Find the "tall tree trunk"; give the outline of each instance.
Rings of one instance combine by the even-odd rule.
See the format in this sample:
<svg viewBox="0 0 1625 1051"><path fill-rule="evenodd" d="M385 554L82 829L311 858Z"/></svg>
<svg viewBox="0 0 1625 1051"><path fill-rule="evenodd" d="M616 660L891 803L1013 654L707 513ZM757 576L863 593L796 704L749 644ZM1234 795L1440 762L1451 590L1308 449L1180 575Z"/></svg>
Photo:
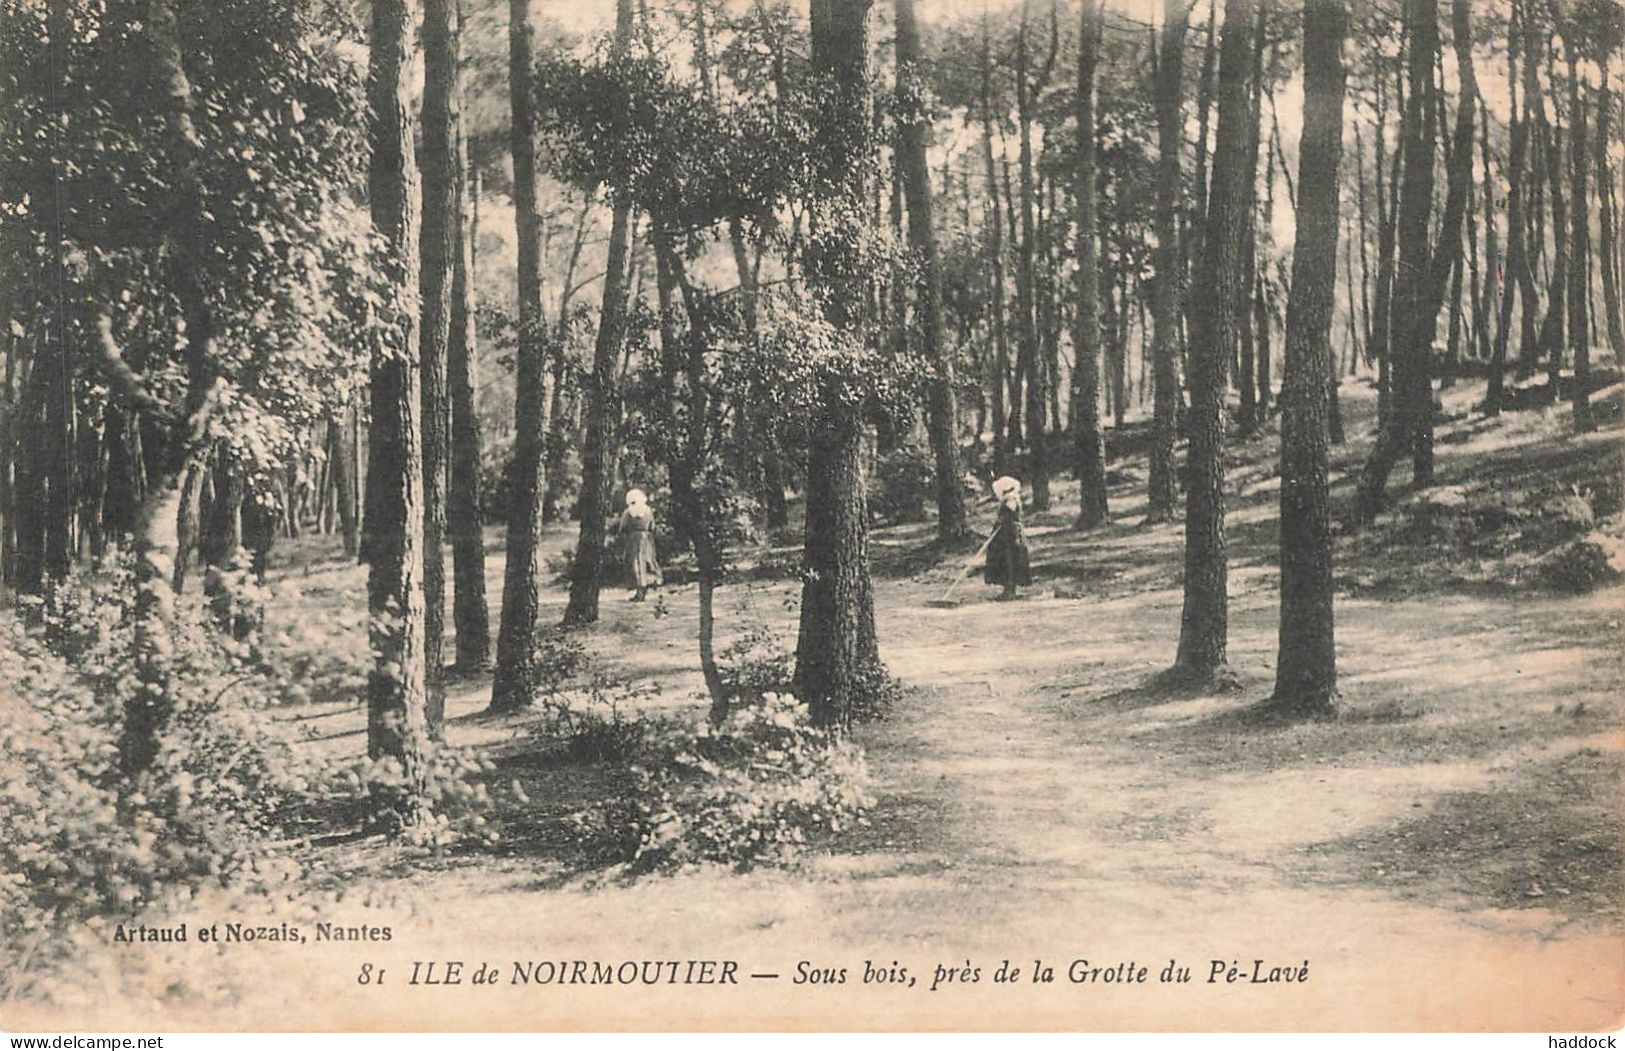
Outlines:
<svg viewBox="0 0 1625 1051"><path fill-rule="evenodd" d="M1377 125L1374 129L1376 202L1379 222L1377 283L1373 296L1374 318L1369 342L1370 352L1378 365L1378 427L1387 426L1393 403L1394 341L1395 323L1393 306L1399 212L1400 176L1405 154L1403 89L1405 72L1402 65L1396 73L1395 107L1401 111L1401 127L1392 158L1386 158L1386 96L1380 75L1378 81Z"/></svg>
<svg viewBox="0 0 1625 1051"><path fill-rule="evenodd" d="M1281 597L1276 682L1270 706L1293 715L1320 715L1331 711L1336 688L1332 566L1328 496L1327 389L1325 382L1330 366L1330 331L1335 297L1339 167L1342 141L1345 72L1341 55L1348 17L1343 0L1306 0L1304 12L1304 107L1298 183L1300 198L1291 290L1287 308L1286 357L1282 394L1281 489Z"/></svg>
<svg viewBox="0 0 1625 1051"><path fill-rule="evenodd" d="M1008 339L1005 316L1006 296L1004 281L1003 225L993 144L992 77L988 19L984 11L982 22L981 72L982 142L986 172L987 192L991 210L989 237L989 272L991 276L994 350L989 386L993 424L993 471L1001 475L1007 468L1011 441L1006 429L1005 383L1009 365Z"/></svg>
<svg viewBox="0 0 1625 1051"><path fill-rule="evenodd" d="M571 303L576 286L575 277L586 236L587 221L593 209L590 202L584 202L578 215L562 283L553 338L546 340L547 366L551 371L551 386L547 413L548 427L544 454L542 516L543 524L559 521L566 517L567 509L560 506L568 482L565 469L572 423L568 382L569 362Z"/></svg>
<svg viewBox="0 0 1625 1051"><path fill-rule="evenodd" d="M1203 247L1203 234L1209 190L1208 175L1211 117L1217 56L1218 4L1210 0L1198 87L1197 110L1199 128L1195 155L1194 202L1183 241L1187 277L1195 268Z"/></svg>
<svg viewBox="0 0 1625 1051"><path fill-rule="evenodd" d="M327 421L329 446L332 459L330 470L335 490L335 499L344 552L347 557L354 558L359 554L359 526L356 513L355 487L357 482L352 465L353 452L347 428L340 416L340 412L349 413L349 408L330 413Z"/></svg>
<svg viewBox="0 0 1625 1051"><path fill-rule="evenodd" d="M509 469L505 576L490 707L495 712L513 711L533 702L534 639L538 608L538 548L544 480L541 476L544 437L548 432L548 383L546 373L546 342L541 300L541 224L536 195L535 117L531 95L533 76L531 6L529 0L510 0L509 67L517 258L518 311L513 454Z"/></svg>
<svg viewBox="0 0 1625 1051"><path fill-rule="evenodd" d="M1617 255L1617 217L1614 213L1614 175L1609 159L1609 129L1614 123L1614 95L1609 88L1609 62L1612 52L1603 52L1596 64L1602 71L1602 85L1597 94L1597 133L1591 136L1592 164L1597 170L1597 224L1602 237L1596 245L1602 272L1602 312L1609 337L1609 348L1618 364L1625 364L1625 319L1620 311L1620 274Z"/></svg>
<svg viewBox="0 0 1625 1051"><path fill-rule="evenodd" d="M1035 188L1035 160L1032 130L1034 109L1052 71L1058 33L1052 28L1050 57L1033 80L1029 80L1031 53L1029 47L1029 13L1032 0L1023 0L1015 75L1016 79L1019 141L1018 154L1021 228L1019 241L1018 298L1021 371L1025 382L1025 431L1030 457L1030 479L1033 511L1047 511L1050 504L1048 452L1045 432L1047 381L1042 354L1041 313L1038 265L1037 218L1042 192Z"/></svg>
<svg viewBox="0 0 1625 1051"><path fill-rule="evenodd" d="M76 416L73 389L73 360L65 303L59 300L47 330L43 364L48 365L49 383L44 424L45 468L43 475L49 489L45 505L45 571L48 578L58 580L65 578L71 567L74 547L75 503L74 425Z"/></svg>
<svg viewBox="0 0 1625 1051"><path fill-rule="evenodd" d="M1560 371L1563 359L1570 265L1568 204L1562 187L1563 155L1560 131L1546 120L1543 96L1536 90L1534 101L1536 122L1547 181L1554 250L1549 278L1547 310L1539 331L1538 349L1546 355L1548 370L1547 397L1555 402L1559 397ZM1549 45L1547 90L1555 90L1558 82L1555 59L1555 45ZM1533 62L1534 51L1532 45L1527 60Z"/></svg>
<svg viewBox="0 0 1625 1051"><path fill-rule="evenodd" d="M690 326L681 340L670 323L662 330L662 369L673 415L672 440L680 451L669 464L668 474L677 530L694 551L698 581L698 648L702 674L710 701L711 723L720 724L728 715L729 703L714 652L715 613L714 595L722 577L721 525L713 505L695 485L704 467L705 450L708 443L709 395L706 379L705 354L715 341L708 327L715 308L703 302L689 280L682 259L673 248L671 236L659 228L654 232L659 279L681 289ZM686 389L686 405L679 388L680 380Z"/></svg>
<svg viewBox="0 0 1625 1051"><path fill-rule="evenodd" d="M419 289L421 301L421 412L423 492L423 585L425 605L425 660L429 688L428 717L430 732L439 737L444 716L443 645L446 594L443 547L446 529L447 469L450 441L450 406L447 374L458 219L458 137L460 129L460 101L456 86L460 62L459 27L456 0L424 0L423 40L424 70L420 144L423 166Z"/></svg>
<svg viewBox="0 0 1625 1051"><path fill-rule="evenodd" d="M1007 376L1008 387L1007 396L1006 438L1008 443L1008 458L1012 459L1026 445L1027 433L1023 425L1024 413L1023 391L1028 367L1022 344L1022 324L1019 315L1016 319L1016 354ZM1017 273L1017 304L1018 314L1021 300L1020 281L1021 236L1018 224L1018 210L1012 181L1011 164L1007 158L1001 162L1002 185L1004 196L1004 210L1007 220L1006 234L1015 254Z"/></svg>
<svg viewBox="0 0 1625 1051"><path fill-rule="evenodd" d="M1097 130L1095 116L1095 84L1104 14L1103 0L1086 0L1081 11L1076 108L1078 162L1075 193L1077 216L1077 305L1074 340L1073 405L1076 416L1072 422L1075 468L1080 488L1079 528L1090 529L1106 523L1109 514L1103 433L1100 410L1100 369L1101 349L1099 229L1096 194L1097 162Z"/></svg>
<svg viewBox="0 0 1625 1051"><path fill-rule="evenodd" d="M1588 311L1591 285L1589 265L1590 243L1590 225L1588 177L1587 113L1581 91L1580 60L1572 34L1574 30L1570 28L1563 38L1569 68L1570 174L1570 278L1568 294L1568 327L1574 374L1571 394L1574 425L1580 433L1594 429L1589 409L1590 327Z"/></svg>
<svg viewBox="0 0 1625 1051"><path fill-rule="evenodd" d="M447 495L447 535L452 548L454 585L455 664L461 672L484 670L490 661L490 632L480 486L480 429L475 396L477 387L476 266L478 176L470 167L466 133L458 135L459 161L456 189L455 252L447 361L447 383L451 406L451 454Z"/></svg>
<svg viewBox="0 0 1625 1051"><path fill-rule="evenodd" d="M821 726L845 728L883 671L878 653L867 545L867 516L862 461L862 404L853 402L840 375L820 381L819 406L810 423L806 500L805 567L794 681L796 695L808 704L813 720ZM863 322L865 267L860 264L862 230L855 228L866 196L866 173L872 162L872 124L868 65L870 0L813 0L811 11L812 67L825 81L816 147L827 195L810 200L810 218L816 231L807 254L806 273L827 292L826 313L833 326L856 337Z"/></svg>
<svg viewBox="0 0 1625 1051"><path fill-rule="evenodd" d="M103 363L112 385L124 392L131 407L170 423L161 450L155 451L155 471L138 514L133 535L137 593L133 611L137 682L124 701L124 722L118 744L119 768L131 789L156 761L174 709L170 683L172 574L180 549L178 534L182 479L196 471L203 454L218 382L213 365L214 319L202 280L201 261L205 252L205 198L200 166L202 145L193 120L194 100L182 58L178 22L171 0L152 0L147 11L146 26L166 107L166 152L175 209L166 227L177 296L185 323L186 394L181 412L173 413L153 396L119 353L110 316L103 307L96 318ZM52 2L52 40L67 40L68 17L65 3Z"/></svg>
<svg viewBox="0 0 1625 1051"><path fill-rule="evenodd" d="M1181 301L1179 273L1181 256L1178 233L1181 192L1181 147L1184 132L1183 89L1184 44L1190 12L1190 0L1164 0L1164 20L1155 91L1159 148L1156 175L1155 231L1157 243L1153 258L1156 277L1153 289L1153 423L1149 465L1148 522L1166 521L1172 516L1177 496L1174 469L1174 450L1179 402L1178 358Z"/></svg>
<svg viewBox="0 0 1625 1051"><path fill-rule="evenodd" d="M932 191L927 164L929 125L923 114L900 125L898 135L899 166L907 205L909 245L919 260L921 275L915 314L923 353L933 366L927 405L927 431L933 455L938 539L946 543L958 542L969 532L957 448L953 358L945 336L942 312L943 279L938 257L932 210ZM895 0L897 76L896 92L901 113L908 113L909 99L918 97L919 34L915 20L913 0Z"/></svg>
<svg viewBox="0 0 1625 1051"><path fill-rule="evenodd" d="M423 485L418 368L419 339L416 289L417 238L413 212L416 177L407 102L412 13L410 0L374 0L368 91L371 158L368 187L373 227L391 251L384 273L401 306L392 329L375 348L370 366L371 410L363 555L368 564L369 638L375 661L369 681L368 750L372 758L388 757L402 765L402 790L378 793L371 820L382 828L415 823L421 816L427 722L422 532Z"/></svg>
<svg viewBox="0 0 1625 1051"><path fill-rule="evenodd" d="M1606 329L1611 350L1617 363L1625 365L1625 318L1622 313L1619 270L1617 264L1617 227L1612 188L1613 176L1609 153L1608 139L1614 119L1610 86L1610 50L1599 55L1598 65L1602 72L1597 101L1596 132L1593 138L1600 234L1599 250Z"/></svg>
<svg viewBox="0 0 1625 1051"><path fill-rule="evenodd" d="M1235 378L1240 398L1240 429L1243 435L1251 434L1261 422L1256 378L1257 372L1254 316L1256 299L1260 293L1258 245L1261 234L1257 220L1258 200L1258 157L1262 139L1263 67L1265 31L1267 20L1267 0L1258 4L1258 25L1253 42L1251 108L1245 157L1244 182L1247 196L1243 222L1241 253L1242 282L1237 312L1238 324L1236 346L1238 353L1231 363L1237 370ZM1265 177L1273 182L1273 170L1266 166ZM1274 158L1272 137L1270 158Z"/></svg>
<svg viewBox="0 0 1625 1051"><path fill-rule="evenodd" d="M1509 30L1507 81L1511 95L1508 161L1505 170L1508 183L1507 198L1507 254L1503 295L1500 302L1496 339L1485 402L1487 412L1498 413L1502 403L1514 292L1521 306L1521 339L1520 362L1525 346L1531 354L1535 341L1535 284L1526 246L1525 187L1529 133L1527 93L1520 110L1518 100L1516 67L1519 33Z"/></svg>
<svg viewBox="0 0 1625 1051"><path fill-rule="evenodd" d="M1274 161L1278 159L1278 135L1272 135L1264 167L1264 199L1253 239L1256 254L1253 284L1253 328L1255 332L1257 423L1261 425L1269 418L1272 393L1272 320L1275 310L1275 297L1269 278L1270 262L1273 250L1274 188ZM1265 72L1260 67L1261 92L1271 91L1274 87L1261 84ZM1260 35L1265 36L1267 22L1261 14ZM1272 128L1274 119L1274 109L1272 101Z"/></svg>
<svg viewBox="0 0 1625 1051"><path fill-rule="evenodd" d="M1370 523L1380 508L1389 472L1406 450L1412 451L1416 484L1425 486L1431 462L1432 398L1429 361L1444 281L1434 279L1435 268L1442 262L1448 269L1450 257L1442 243L1436 256L1429 245L1429 216L1433 205L1437 126L1432 73L1438 43L1437 0L1406 0L1406 16L1411 39L1408 63L1410 94L1404 118L1404 179L1398 202L1399 266L1395 281L1393 329L1392 409L1364 466L1356 495L1355 516L1357 523ZM1441 238L1449 237L1448 200ZM1459 245L1460 210L1454 224ZM1464 118L1471 130L1471 109Z"/></svg>
<svg viewBox="0 0 1625 1051"><path fill-rule="evenodd" d="M1188 440L1184 602L1176 668L1181 676L1200 681L1223 675L1227 649L1227 575L1223 498L1223 406L1224 368L1246 317L1242 297L1248 275L1244 273L1244 239L1251 199L1250 181L1254 167L1246 161L1251 138L1250 87L1256 15L1254 0L1228 0L1221 37L1218 120L1212 180L1198 286L1209 291L1194 306L1188 361L1190 400L1187 426Z"/></svg>
<svg viewBox="0 0 1625 1051"><path fill-rule="evenodd" d="M598 619L602 569L613 472L610 468L620 411L616 383L616 366L622 349L625 321L630 205L618 201L613 208L599 324L595 341L593 370L587 388L587 424L582 459L582 480L578 506L579 534L572 569L569 599L563 620L566 626L590 624ZM630 0L618 0L613 53L625 55L630 47L632 28L632 6Z"/></svg>

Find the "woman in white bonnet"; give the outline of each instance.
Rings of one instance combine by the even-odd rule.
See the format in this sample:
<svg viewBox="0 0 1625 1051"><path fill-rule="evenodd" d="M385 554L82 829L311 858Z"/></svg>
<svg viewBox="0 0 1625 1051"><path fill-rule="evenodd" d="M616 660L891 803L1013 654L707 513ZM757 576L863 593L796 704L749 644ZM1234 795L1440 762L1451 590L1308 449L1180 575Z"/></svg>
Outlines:
<svg viewBox="0 0 1625 1051"><path fill-rule="evenodd" d="M1029 554L1026 543L1022 521L1021 482L1010 476L1001 476L992 482L992 491L998 503L996 528L988 542L984 578L985 583L1003 585L998 600L1007 601L1016 597L1016 587L1032 584Z"/></svg>
<svg viewBox="0 0 1625 1051"><path fill-rule="evenodd" d="M653 533L653 514L643 490L634 488L626 493L626 507L617 525L626 558L628 562L635 590L632 601L644 601L649 586L659 587L663 581L662 571L658 563Z"/></svg>

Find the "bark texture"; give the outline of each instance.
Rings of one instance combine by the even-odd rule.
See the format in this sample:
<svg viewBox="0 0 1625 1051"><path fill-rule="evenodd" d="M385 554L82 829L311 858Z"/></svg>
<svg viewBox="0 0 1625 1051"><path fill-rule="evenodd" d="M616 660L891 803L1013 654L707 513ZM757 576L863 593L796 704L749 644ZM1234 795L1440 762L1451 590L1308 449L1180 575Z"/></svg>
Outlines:
<svg viewBox="0 0 1625 1051"><path fill-rule="evenodd" d="M1271 705L1294 715L1318 715L1331 711L1336 688L1336 673L1328 479L1328 389L1325 379L1331 367L1330 334L1335 299L1339 168L1341 155L1346 75L1341 54L1349 16L1342 0L1307 0L1303 15L1305 98L1299 165L1299 207L1291 291L1287 307L1285 358L1281 406L1281 601L1276 683Z"/></svg>
<svg viewBox="0 0 1625 1051"><path fill-rule="evenodd" d="M516 710L533 702L534 631L538 614L538 546L544 485L541 476L544 439L548 429L548 401L545 336L541 302L541 226L536 193L535 117L529 91L533 79L532 32L529 0L510 0L510 49L511 135L517 251L518 331L516 352L515 439L509 477L505 575L490 709L497 712Z"/></svg>

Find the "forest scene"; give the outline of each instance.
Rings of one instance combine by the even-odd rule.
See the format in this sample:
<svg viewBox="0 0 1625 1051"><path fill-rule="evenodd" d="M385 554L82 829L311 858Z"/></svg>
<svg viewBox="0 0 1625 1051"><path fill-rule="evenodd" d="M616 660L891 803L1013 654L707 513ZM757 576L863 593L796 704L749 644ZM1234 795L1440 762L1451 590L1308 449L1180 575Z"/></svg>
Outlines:
<svg viewBox="0 0 1625 1051"><path fill-rule="evenodd" d="M991 1014L1013 1028L1441 1028L1616 1027L1625 1015L1625 445L1621 0L0 0L0 1024L8 1028L543 1028L642 1024L937 1027ZM512 989L513 960L735 959L770 1012L716 990ZM1192 990L1149 1006L1121 990L988 992L992 965L1080 959L1199 963ZM422 960L499 963L502 987L469 998L408 987ZM1305 966L1324 984L1284 991L1204 982L1209 959ZM872 967L906 968L920 983L865 981Z"/></svg>

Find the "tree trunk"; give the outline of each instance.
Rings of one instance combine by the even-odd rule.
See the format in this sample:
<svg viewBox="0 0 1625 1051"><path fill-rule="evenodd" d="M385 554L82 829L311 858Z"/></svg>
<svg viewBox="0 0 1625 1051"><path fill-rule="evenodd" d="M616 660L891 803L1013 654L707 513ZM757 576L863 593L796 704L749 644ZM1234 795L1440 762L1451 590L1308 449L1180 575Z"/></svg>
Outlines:
<svg viewBox="0 0 1625 1051"><path fill-rule="evenodd" d="M1049 505L1048 466L1044 440L1045 387L1037 322L1034 161L1032 135L1034 96L1038 89L1029 82L1028 13L1032 0L1023 0L1022 14L1015 73L1016 78L1019 140L1018 154L1021 233L1019 247L1017 299L1018 303L1019 369L1024 377L1026 438L1030 454L1030 482L1033 494L1032 505L1035 511L1047 510Z"/></svg>
<svg viewBox="0 0 1625 1051"><path fill-rule="evenodd" d="M698 581L698 654L710 704L709 718L715 726L728 715L729 701L714 654L715 613L714 595L724 573L720 538L724 524L718 520L717 509L695 485L704 467L705 450L710 440L705 354L715 341L708 327L712 308L700 302L667 233L657 230L654 236L660 280L674 283L681 289L690 327L681 341L670 323L662 330L662 369L673 415L671 437L679 452L667 467L672 501L677 517L674 525L694 551ZM678 388L680 377L686 387L686 406Z"/></svg>
<svg viewBox="0 0 1625 1051"><path fill-rule="evenodd" d="M927 430L934 461L938 540L955 544L968 533L967 515L961 486L957 439L953 357L945 335L942 314L943 278L938 260L932 208L932 191L927 164L929 124L923 117L901 124L898 131L899 166L907 205L909 245L917 257L921 275L915 312L923 354L933 367L927 406ZM901 112L907 113L909 102L918 89L910 83L918 76L920 45L913 0L896 0L897 96Z"/></svg>
<svg viewBox="0 0 1625 1051"><path fill-rule="evenodd" d="M1569 68L1570 174L1570 278L1568 294L1568 327L1574 374L1571 395L1574 424L1577 431L1586 432L1594 428L1589 408L1590 328L1588 311L1591 285L1589 265L1590 229L1588 175L1587 114L1581 91L1579 57L1573 37L1564 35L1564 42Z"/></svg>
<svg viewBox="0 0 1625 1051"><path fill-rule="evenodd" d="M1187 420L1188 439L1184 603L1176 668L1182 677L1204 682L1224 674L1227 645L1227 574L1223 503L1224 369L1246 318L1242 297L1248 276L1244 271L1244 249L1254 167L1246 160L1251 141L1250 86L1256 16L1253 0L1228 0L1220 43L1219 104L1212 179L1198 287L1210 291L1195 302L1188 360L1190 403Z"/></svg>
<svg viewBox="0 0 1625 1051"><path fill-rule="evenodd" d="M45 416L43 477L47 484L47 498L44 506L45 552L45 573L49 579L59 581L66 577L71 567L74 547L75 503L74 437L75 409L73 390L73 365L65 303L59 300L55 314L48 325L43 364L48 366L49 383Z"/></svg>
<svg viewBox="0 0 1625 1051"><path fill-rule="evenodd" d="M1218 3L1209 3L1209 7L1197 97L1198 134L1195 158L1194 201L1182 246L1187 276L1195 269L1202 249L1208 194L1208 172L1211 119L1217 51Z"/></svg>
<svg viewBox="0 0 1625 1051"><path fill-rule="evenodd" d="M177 18L169 0L154 0L148 7L146 24L168 109L166 153L175 209L168 231L176 293L185 322L186 392L182 410L177 416L150 394L119 353L110 315L103 309L96 318L103 360L112 385L124 389L132 407L171 423L162 450L155 452L156 471L137 515L133 537L137 593L134 608L136 683L124 701L124 722L118 744L119 766L127 788L132 788L156 760L173 711L170 683L171 627L182 479L196 472L204 448L206 429L214 408L217 383L212 361L214 320L202 280L201 263L205 250L205 200L200 168L202 145L193 121L194 100L182 59ZM66 39L66 5L52 4L53 38Z"/></svg>
<svg viewBox="0 0 1625 1051"><path fill-rule="evenodd" d="M1328 499L1327 376L1330 366L1330 331L1335 297L1339 167L1342 138L1345 74L1341 53L1348 19L1343 0L1306 0L1304 15L1304 123L1300 146L1298 223L1287 319L1285 372L1282 391L1281 490L1281 604L1276 682L1270 706L1293 715L1321 715L1331 712L1336 688L1332 566Z"/></svg>
<svg viewBox="0 0 1625 1051"><path fill-rule="evenodd" d="M808 706L816 724L837 728L849 727L855 711L884 670L879 660L867 546L867 516L862 466L862 406L850 401L840 375L820 381L819 406L810 422L804 555L806 568L796 659L795 692ZM865 196L865 174L872 161L872 126L867 63L869 0L814 0L811 9L812 64L815 73L828 78L816 147L827 195L810 201L810 218L818 232L811 240L805 270L828 293L826 312L832 325L855 336L863 322L861 229L856 228Z"/></svg>
<svg viewBox="0 0 1625 1051"><path fill-rule="evenodd" d="M1566 317L1570 266L1568 209L1562 186L1563 163L1560 133L1546 120L1543 96L1538 88L1534 95L1535 116L1547 182L1554 248L1552 265L1549 275L1547 310L1539 330L1538 349L1546 355L1548 370L1547 397L1554 402L1559 398L1559 384L1565 338L1564 327ZM1549 57L1547 90L1555 90L1557 85L1555 59ZM1526 70L1532 68L1534 53L1532 44L1526 60Z"/></svg>
<svg viewBox="0 0 1625 1051"><path fill-rule="evenodd" d="M475 396L477 385L477 343L474 251L478 233L477 214L478 176L470 169L466 133L458 135L459 160L456 186L455 251L447 361L447 381L451 412L451 453L447 497L447 531L453 557L454 590L453 603L456 667L464 673L488 668L490 657L490 632L480 487L480 429Z"/></svg>
<svg viewBox="0 0 1625 1051"><path fill-rule="evenodd" d="M567 627L595 623L599 615L599 599L612 476L611 464L620 414L615 370L622 349L628 277L627 261L631 205L617 201L613 209L599 324L595 341L593 369L587 388L587 424L582 459L582 479L578 506L579 534L572 568L569 601L562 620ZM617 0L617 17L613 51L616 56L628 53L632 30L632 0Z"/></svg>
<svg viewBox="0 0 1625 1051"><path fill-rule="evenodd" d="M1598 64L1603 73L1597 100L1596 132L1593 138L1593 145L1600 232L1599 250L1606 329L1610 347L1616 363L1625 365L1625 320L1622 316L1619 270L1617 264L1617 229L1612 187L1613 177L1609 155L1608 139L1613 120L1612 97L1609 77L1611 52L1604 52L1599 58Z"/></svg>
<svg viewBox="0 0 1625 1051"><path fill-rule="evenodd" d="M416 186L410 122L407 109L412 14L410 0L374 0L368 91L371 156L368 191L374 229L392 251L383 272L401 308L395 316L393 328L375 349L370 366L371 410L363 555L368 565L369 636L375 663L369 681L368 752L373 759L388 757L402 765L403 789L378 792L370 820L383 828L413 824L421 818L427 722L422 533L423 482L418 371L419 335L415 284L417 251L413 206Z"/></svg>
<svg viewBox="0 0 1625 1051"><path fill-rule="evenodd" d="M1079 529L1092 529L1105 523L1109 516L1104 444L1100 408L1101 321L1100 317L1099 230L1096 195L1096 158L1095 83L1104 13L1102 0L1086 0L1081 11L1076 110L1078 161L1075 193L1078 222L1076 252L1078 267L1072 404L1076 415L1072 423L1076 475L1080 485Z"/></svg>
<svg viewBox="0 0 1625 1051"><path fill-rule="evenodd" d="M422 192L420 292L421 304L421 412L423 491L423 585L425 605L425 661L429 692L428 721L430 732L439 737L444 717L443 649L445 599L444 538L446 530L447 466L450 442L450 405L447 374L458 219L460 103L456 85L460 62L459 27L456 0L424 0L423 40L424 78L421 120Z"/></svg>
<svg viewBox="0 0 1625 1051"><path fill-rule="evenodd" d="M1517 94L1518 78L1515 71L1519 34L1509 30L1507 81L1511 94L1508 162L1505 169L1508 183L1507 200L1507 255L1505 288L1500 304L1495 346L1485 401L1487 412L1498 413L1502 403L1514 292L1520 304L1521 328L1520 361L1525 353L1532 353L1536 338L1534 319L1536 309L1535 284L1526 246L1525 185L1529 134L1528 101L1526 92L1520 116Z"/></svg>
<svg viewBox="0 0 1625 1051"><path fill-rule="evenodd" d="M1436 110L1432 102L1434 55L1439 45L1436 0L1406 0L1406 16L1411 38L1409 59L1410 93L1403 121L1404 180L1397 203L1399 263L1394 285L1393 324L1392 405L1377 441L1362 470L1354 510L1357 523L1370 523L1380 508L1388 474L1405 450L1413 451L1416 468L1421 468L1424 426L1431 432L1432 402L1428 363L1440 302L1433 294L1432 270L1435 260L1429 246L1429 221L1434 195L1434 162L1437 151Z"/></svg>
<svg viewBox="0 0 1625 1051"><path fill-rule="evenodd" d="M1242 277L1239 301L1236 308L1237 326L1236 357L1232 359L1240 401L1240 430L1243 435L1251 435L1261 422L1257 384L1256 342L1254 321L1255 302L1260 294L1260 263L1258 249L1261 233L1257 219L1259 150L1262 142L1263 60L1267 20L1266 2L1260 2L1252 53L1252 83L1248 139L1244 160L1246 196L1240 261ZM1264 176L1273 182L1273 171L1266 166ZM1272 137L1270 144L1272 159L1274 141Z"/></svg>
<svg viewBox="0 0 1625 1051"><path fill-rule="evenodd" d="M981 73L982 141L986 171L987 191L991 209L988 270L991 275L994 349L989 386L993 427L993 469L996 474L1004 474L1008 463L1010 439L1006 430L1005 384L1009 365L1008 342L1005 319L1006 294L1005 290L1002 229L1003 222L992 138L993 117L992 112L991 64L988 19L984 11L982 23Z"/></svg>
<svg viewBox="0 0 1625 1051"><path fill-rule="evenodd" d="M541 304L541 220L537 209L536 184L535 118L530 90L533 83L531 6L529 0L510 0L509 67L517 258L518 310L513 454L509 469L505 576L490 708L494 712L514 711L533 702L534 635L538 611L538 547L544 481L541 477L544 437L548 432L548 400L544 322Z"/></svg>
<svg viewBox="0 0 1625 1051"><path fill-rule="evenodd" d="M1157 243L1152 261L1156 275L1153 291L1153 423L1149 465L1148 522L1162 522L1172 517L1177 495L1174 470L1174 451L1179 403L1178 359L1181 300L1179 273L1181 261L1178 233L1181 192L1181 147L1184 131L1182 91L1185 40L1191 5L1190 0L1164 0L1164 21L1155 92L1159 147L1156 180L1155 230Z"/></svg>
<svg viewBox="0 0 1625 1051"><path fill-rule="evenodd" d="M351 559L359 554L359 525L357 521L355 491L356 481L352 460L354 453L347 427L336 412L328 416L328 440L332 458L330 470L333 481L344 554Z"/></svg>
<svg viewBox="0 0 1625 1051"><path fill-rule="evenodd" d="M1256 270L1253 279L1253 328L1255 332L1256 390L1256 423L1261 425L1269 419L1272 394L1272 322L1275 300L1269 277L1270 259L1273 249L1274 185L1274 163L1278 158L1278 136L1272 135L1263 171L1265 188L1264 199L1254 236ZM1271 91L1262 82L1264 71L1261 67L1257 71L1261 79L1260 92ZM1260 35L1264 35L1268 24L1261 14ZM1272 101L1272 123L1275 117Z"/></svg>

